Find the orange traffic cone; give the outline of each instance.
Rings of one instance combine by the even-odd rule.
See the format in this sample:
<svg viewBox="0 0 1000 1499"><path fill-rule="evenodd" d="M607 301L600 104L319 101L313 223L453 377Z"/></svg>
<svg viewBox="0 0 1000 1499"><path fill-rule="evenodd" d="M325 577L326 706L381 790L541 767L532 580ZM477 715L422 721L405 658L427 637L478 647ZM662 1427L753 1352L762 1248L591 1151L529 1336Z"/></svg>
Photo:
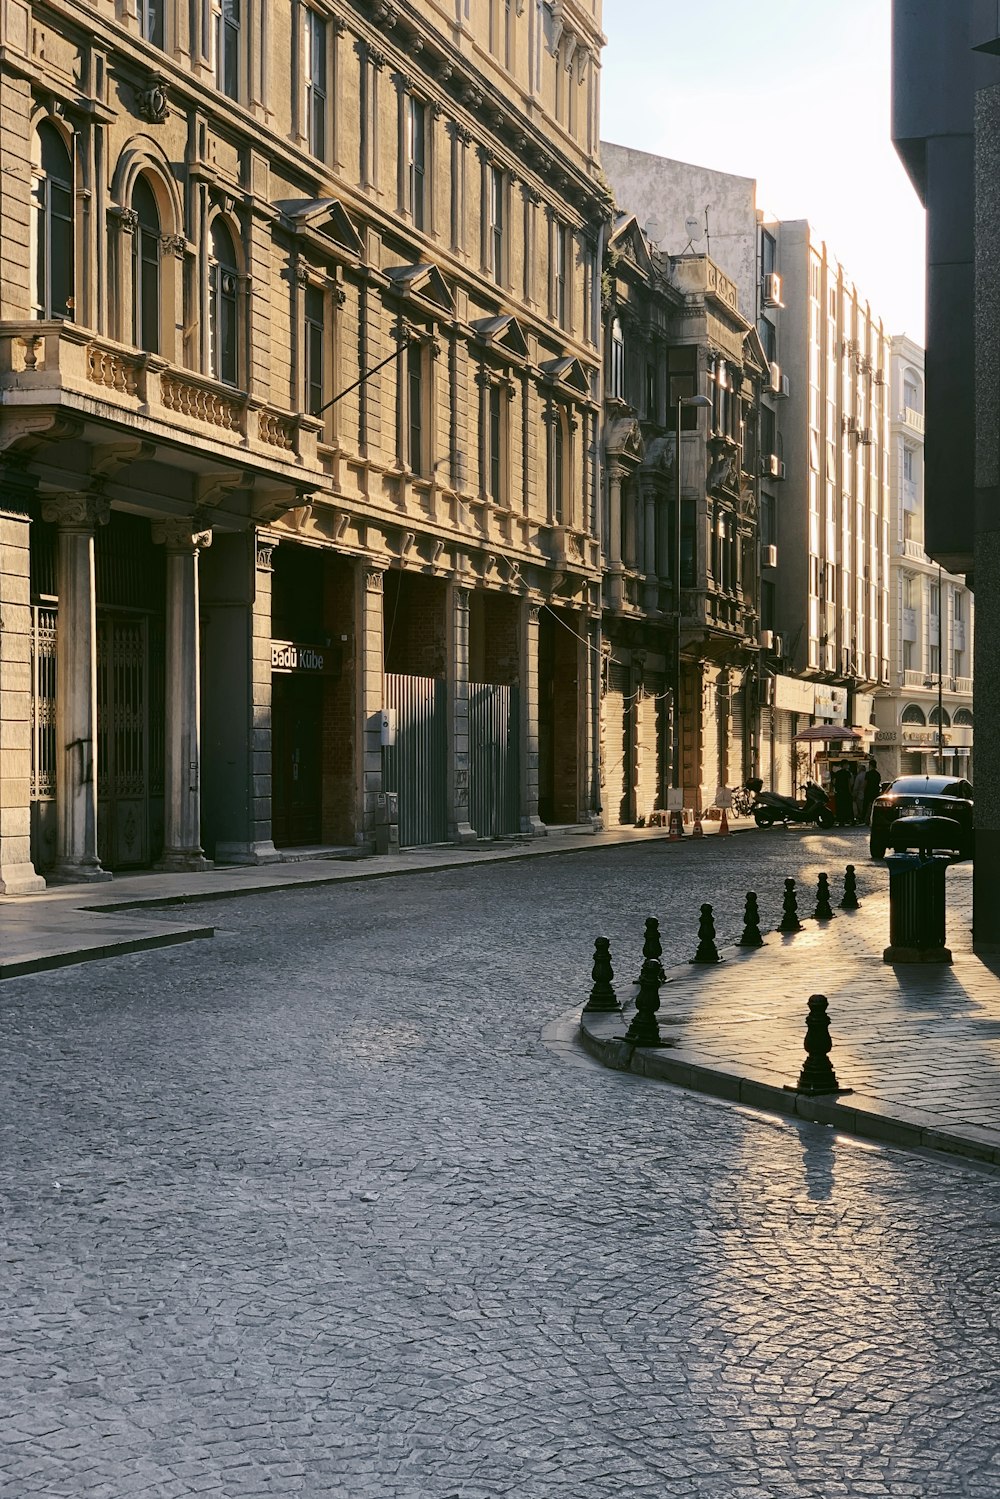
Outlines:
<svg viewBox="0 0 1000 1499"><path fill-rule="evenodd" d="M668 841L677 841L684 838L683 821L682 813L680 809L674 808L669 811L668 834Z"/></svg>
<svg viewBox="0 0 1000 1499"><path fill-rule="evenodd" d="M731 831L728 824L726 807L722 807L721 814L720 823L717 836L731 835Z"/></svg>
<svg viewBox="0 0 1000 1499"><path fill-rule="evenodd" d="M696 803L691 837L700 837L704 836L699 805Z"/></svg>

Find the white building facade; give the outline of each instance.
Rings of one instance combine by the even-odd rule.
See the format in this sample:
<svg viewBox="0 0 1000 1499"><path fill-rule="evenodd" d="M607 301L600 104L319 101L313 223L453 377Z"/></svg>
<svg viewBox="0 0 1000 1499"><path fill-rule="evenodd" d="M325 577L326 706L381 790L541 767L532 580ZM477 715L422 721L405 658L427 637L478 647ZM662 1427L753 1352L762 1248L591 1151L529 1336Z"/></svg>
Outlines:
<svg viewBox="0 0 1000 1499"><path fill-rule="evenodd" d="M941 569L924 551L924 350L905 335L891 339L890 486L890 627L891 679L888 688L877 694L875 752L883 779L905 773L941 772L971 778L973 742L973 597L964 580Z"/></svg>

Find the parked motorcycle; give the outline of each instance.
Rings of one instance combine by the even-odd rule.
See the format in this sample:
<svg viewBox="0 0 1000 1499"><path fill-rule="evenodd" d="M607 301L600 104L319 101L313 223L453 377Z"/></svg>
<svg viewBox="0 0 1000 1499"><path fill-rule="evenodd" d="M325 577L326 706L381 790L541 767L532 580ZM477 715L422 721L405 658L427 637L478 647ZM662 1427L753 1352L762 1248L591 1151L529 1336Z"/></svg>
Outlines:
<svg viewBox="0 0 1000 1499"><path fill-rule="evenodd" d="M816 782L808 782L804 789L804 798L797 799L762 790L758 792L753 812L757 827L769 827L779 821L787 827L790 823L815 824L822 828L834 827L835 817L828 804L825 791Z"/></svg>

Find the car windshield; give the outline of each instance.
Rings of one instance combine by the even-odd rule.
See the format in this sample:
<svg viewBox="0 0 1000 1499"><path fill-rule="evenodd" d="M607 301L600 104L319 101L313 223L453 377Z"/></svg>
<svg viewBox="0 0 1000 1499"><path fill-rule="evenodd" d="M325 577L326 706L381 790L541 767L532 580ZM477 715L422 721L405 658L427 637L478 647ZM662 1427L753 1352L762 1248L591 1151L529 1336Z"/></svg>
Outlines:
<svg viewBox="0 0 1000 1499"><path fill-rule="evenodd" d="M942 796L972 799L972 787L968 782L951 780L940 776L910 776L899 778L892 783L888 794L895 795L905 795Z"/></svg>

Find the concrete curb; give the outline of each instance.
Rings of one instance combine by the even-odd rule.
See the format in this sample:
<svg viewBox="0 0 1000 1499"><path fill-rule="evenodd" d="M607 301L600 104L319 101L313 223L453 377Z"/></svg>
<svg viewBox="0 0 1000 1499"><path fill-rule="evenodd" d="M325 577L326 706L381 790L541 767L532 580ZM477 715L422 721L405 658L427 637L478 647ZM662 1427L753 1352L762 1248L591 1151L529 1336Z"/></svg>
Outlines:
<svg viewBox="0 0 1000 1499"><path fill-rule="evenodd" d="M879 1101L857 1093L845 1094L843 1103L836 1097L810 1097L788 1089L778 1077L747 1077L693 1060L678 1044L663 1050L639 1048L619 1038L627 1023L620 1014L580 1014L579 1039L589 1054L610 1069L663 1081L709 1096L795 1118L830 1125L843 1132L882 1143L930 1151L1000 1166L1000 1145L984 1133L980 1138L972 1127L961 1133L941 1128L916 1111L886 1113Z"/></svg>
<svg viewBox="0 0 1000 1499"><path fill-rule="evenodd" d="M214 926L182 928L123 939L108 938L95 945L6 961L0 960L0 981L26 975L129 954L186 943L190 941L215 938Z"/></svg>

